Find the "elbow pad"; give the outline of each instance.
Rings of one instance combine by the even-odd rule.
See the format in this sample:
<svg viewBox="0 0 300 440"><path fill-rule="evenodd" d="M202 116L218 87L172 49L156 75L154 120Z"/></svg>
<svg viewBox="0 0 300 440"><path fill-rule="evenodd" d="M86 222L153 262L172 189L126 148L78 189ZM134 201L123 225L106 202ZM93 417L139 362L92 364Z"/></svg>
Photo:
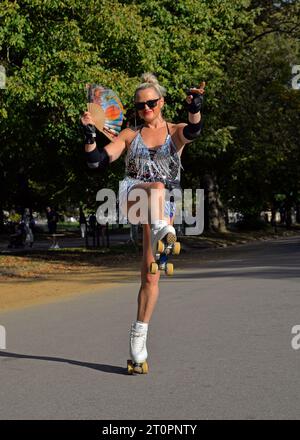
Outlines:
<svg viewBox="0 0 300 440"><path fill-rule="evenodd" d="M193 124L195 123L188 122L188 126L187 124L183 129L183 134L186 139L190 140L194 140L200 136L202 129L203 123L201 118L200 122Z"/></svg>
<svg viewBox="0 0 300 440"><path fill-rule="evenodd" d="M105 170L108 166L109 164L109 156L106 150L103 148L99 151L97 147L93 150L93 151L85 153L87 162L89 168L94 169L98 169L101 171Z"/></svg>

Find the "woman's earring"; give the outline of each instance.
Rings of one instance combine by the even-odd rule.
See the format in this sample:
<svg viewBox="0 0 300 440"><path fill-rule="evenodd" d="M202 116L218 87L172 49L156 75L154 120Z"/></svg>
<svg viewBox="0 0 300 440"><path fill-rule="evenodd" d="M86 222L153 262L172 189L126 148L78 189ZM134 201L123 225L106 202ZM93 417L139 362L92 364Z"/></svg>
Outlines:
<svg viewBox="0 0 300 440"><path fill-rule="evenodd" d="M136 115L136 110L134 113L135 125L135 130L137 126Z"/></svg>

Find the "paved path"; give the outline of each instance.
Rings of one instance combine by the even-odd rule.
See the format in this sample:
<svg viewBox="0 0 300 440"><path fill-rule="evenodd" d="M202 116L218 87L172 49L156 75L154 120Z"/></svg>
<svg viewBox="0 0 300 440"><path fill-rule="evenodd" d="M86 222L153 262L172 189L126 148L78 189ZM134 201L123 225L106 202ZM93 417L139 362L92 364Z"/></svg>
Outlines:
<svg viewBox="0 0 300 440"><path fill-rule="evenodd" d="M43 237L35 241L33 247L31 248L27 245L21 248L13 248L8 250L8 239L0 241L0 253L3 252L7 253L8 251L12 253L17 253L24 250L28 251L45 250L49 249L52 243L51 237L49 234L49 238ZM74 237L58 236L57 240L61 248L84 248L86 245L85 240L80 237ZM129 230L128 233L118 234L110 234L109 239L110 244L118 245L123 244L129 241L130 237ZM93 238L89 237L88 244L92 250L93 242ZM100 247L103 247L102 237L100 235L100 242L99 240ZM104 248L106 245L106 236L104 241Z"/></svg>
<svg viewBox="0 0 300 440"><path fill-rule="evenodd" d="M38 306L0 314L0 323L7 328L7 349L0 351L0 419L179 419L300 418L300 350L292 350L291 343L293 326L300 323L300 237L250 244L224 249L221 258L204 263L193 269L177 271L173 278L162 277L159 302L149 328L148 344L150 371L148 375L128 376L125 369L128 352L128 330L135 313L138 283L125 283L122 288L113 288L102 293L86 295L48 305Z"/></svg>

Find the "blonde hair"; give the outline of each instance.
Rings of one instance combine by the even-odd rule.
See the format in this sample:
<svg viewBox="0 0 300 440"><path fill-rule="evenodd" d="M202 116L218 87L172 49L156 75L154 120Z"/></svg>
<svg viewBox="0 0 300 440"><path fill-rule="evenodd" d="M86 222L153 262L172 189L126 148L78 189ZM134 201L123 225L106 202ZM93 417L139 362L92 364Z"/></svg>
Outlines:
<svg viewBox="0 0 300 440"><path fill-rule="evenodd" d="M160 98L164 96L166 96L166 89L162 86L159 83L156 77L153 73L147 72L141 76L141 84L136 88L134 96L134 99L136 99L137 93L141 90L143 90L149 88L153 88L157 93Z"/></svg>

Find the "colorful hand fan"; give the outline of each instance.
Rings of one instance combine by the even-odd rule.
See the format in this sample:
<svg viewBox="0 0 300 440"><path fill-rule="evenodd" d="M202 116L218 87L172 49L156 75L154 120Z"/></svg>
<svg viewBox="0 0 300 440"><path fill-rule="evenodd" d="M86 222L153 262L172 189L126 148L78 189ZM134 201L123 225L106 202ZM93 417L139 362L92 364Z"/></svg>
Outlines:
<svg viewBox="0 0 300 440"><path fill-rule="evenodd" d="M86 84L87 91L88 109L94 121L97 129L103 133L112 141L117 137L121 130L123 119L123 112L124 112L122 104L120 100L114 91L108 88L95 84Z"/></svg>

